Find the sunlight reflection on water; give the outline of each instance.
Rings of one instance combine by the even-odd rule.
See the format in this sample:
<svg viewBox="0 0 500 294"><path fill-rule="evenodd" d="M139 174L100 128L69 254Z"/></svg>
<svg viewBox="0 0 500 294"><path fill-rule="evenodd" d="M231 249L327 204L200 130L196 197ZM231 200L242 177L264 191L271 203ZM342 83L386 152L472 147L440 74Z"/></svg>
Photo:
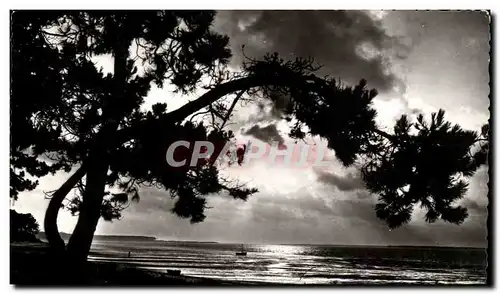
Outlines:
<svg viewBox="0 0 500 294"><path fill-rule="evenodd" d="M485 283L486 274L482 265L484 258L480 251L466 251L469 249L445 249L393 248L329 246L287 245L244 245L248 256L236 256L235 252L240 250L240 244L200 243L173 243L159 241L155 242L132 243L122 242L105 242L93 244L90 259L106 262L115 262L124 263L165 273L167 269L181 269L183 275L238 281L246 281L303 284L323 284L327 283L354 284L412 283L421 284L447 283L452 284L475 283ZM131 257L127 257L129 251L132 252Z"/></svg>
<svg viewBox="0 0 500 294"><path fill-rule="evenodd" d="M259 251L265 252L271 254L286 257L284 256L296 255L301 254L304 250L304 248L300 246L286 245L260 245Z"/></svg>

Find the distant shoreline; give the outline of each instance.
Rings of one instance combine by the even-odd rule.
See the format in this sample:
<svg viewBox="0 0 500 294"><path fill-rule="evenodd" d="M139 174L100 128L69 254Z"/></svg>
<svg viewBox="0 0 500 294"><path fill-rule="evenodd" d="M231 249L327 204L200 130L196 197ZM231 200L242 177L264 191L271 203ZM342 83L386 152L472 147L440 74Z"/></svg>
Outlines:
<svg viewBox="0 0 500 294"><path fill-rule="evenodd" d="M241 242L228 242L208 241L186 240L176 240L158 239L158 237L152 236L130 235L94 235L94 241L153 241L169 243L184 243L207 244L234 244L257 245L267 245L271 246L275 245L284 246L313 246L336 247L340 248L347 247L354 248L352 247L365 248L386 248L399 249L412 248L427 249L425 248L433 249L437 248L450 249L462 249L483 250L487 250L487 247L463 246L441 245L380 245L368 244L364 245L344 244L288 244L284 243L278 244L257 244ZM62 232L60 234L64 240L68 240L72 235ZM35 236L42 240L46 240L44 232L41 232Z"/></svg>
<svg viewBox="0 0 500 294"><path fill-rule="evenodd" d="M118 240L149 241L155 241L158 239L155 237L148 236L130 235L94 235L94 240ZM65 239L69 239L72 235L67 233L61 232L60 234L61 238ZM43 232L39 232L41 233L37 234L37 238L44 239L46 240L45 233Z"/></svg>
<svg viewBox="0 0 500 294"><path fill-rule="evenodd" d="M213 241L199 241L177 240L163 240L153 236L128 235L95 235L93 239L95 241L154 241L172 243L192 243L215 244L219 244L219 242ZM69 240L72 234L68 234L61 231L60 236L65 240ZM42 240L46 240L45 233L41 232L35 236Z"/></svg>

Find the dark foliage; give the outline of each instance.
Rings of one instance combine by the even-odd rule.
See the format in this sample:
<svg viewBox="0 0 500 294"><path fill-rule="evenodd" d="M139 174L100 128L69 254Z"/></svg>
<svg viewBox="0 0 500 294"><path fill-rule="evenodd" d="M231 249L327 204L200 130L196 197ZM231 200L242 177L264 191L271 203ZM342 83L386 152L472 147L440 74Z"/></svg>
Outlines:
<svg viewBox="0 0 500 294"><path fill-rule="evenodd" d="M167 110L164 104L155 105L152 112L142 114L140 107L153 82L162 87L167 80L183 93L189 93L198 87L203 76L217 77L231 56L228 46L228 38L209 30L215 13L210 11L154 11L109 13L93 11L89 12L61 11L53 13L23 11L12 14L12 60L11 185L11 197L17 197L19 192L35 188L37 183L29 180L28 174L36 178L63 168L68 172L70 167L80 163L88 154L104 125L111 119L119 120L119 128L125 128L139 122L147 122L164 114ZM153 138L168 130L163 126L155 131L139 133L150 137L138 136L137 141L140 145L129 144L109 149L111 170L107 183L123 190L122 194L107 192L101 210L101 215L106 221L120 217L120 211L129 204L123 195L130 195L130 200L139 201L138 189L141 184L146 185L161 183L176 196L196 197L220 189L215 167L188 173L187 169L176 172L172 178L166 176L167 170L159 171L160 165L165 167L163 145L152 147L157 143ZM106 75L95 67L90 58L95 55L109 53L114 54L114 47L118 41L125 48L135 44L137 50L127 61L126 97L119 102L113 101L112 93L116 87L111 74ZM66 206L72 212L76 214L81 203L81 193L85 188L85 182L81 181L76 191L77 197L69 201ZM204 183L205 188L195 188L198 184L189 185L197 191L187 194L186 186L177 192L180 182L187 179ZM185 209L174 209L185 218L190 215ZM146 68L144 73L138 73L137 62ZM192 221L202 221L202 215L198 212ZM201 125L198 132L206 138L205 130ZM195 202L200 205L198 211L203 208L204 200ZM205 183L205 178L211 178L212 182ZM181 138L170 137L171 142ZM156 152L146 154L156 147ZM187 130L189 126L178 126ZM141 147L141 155L136 154Z"/></svg>
<svg viewBox="0 0 500 294"><path fill-rule="evenodd" d="M53 14L40 15L32 13L14 14L12 16L11 32L12 36L11 51L11 79L10 166L10 196L16 199L19 192L34 189L39 182L28 179L26 173L36 178L42 177L63 167L62 163L52 164L39 159L38 155L55 150L60 151L62 148L60 140L62 132L61 126L50 123L60 115L62 120L64 117L60 112L64 112L63 101L63 76L61 72L64 67L64 62L58 52L49 48L40 32L40 28L48 24Z"/></svg>
<svg viewBox="0 0 500 294"><path fill-rule="evenodd" d="M38 242L40 241L35 237L39 232L39 226L37 222L33 216L29 213L24 214L18 213L14 210L10 209L10 238L11 242L19 241Z"/></svg>
<svg viewBox="0 0 500 294"><path fill-rule="evenodd" d="M391 228L397 227L410 221L414 205L418 204L427 211L424 219L428 222L434 222L438 219L457 224L461 224L468 215L466 208L456 205L456 201L464 197L468 187L467 178L471 177L479 166L486 163L488 148L488 140L487 135L465 130L444 120L444 110L432 114L430 124L425 121L423 115L419 115L416 122L412 123L404 115L399 119L394 127L394 137L386 142L378 143L381 148L377 153L371 154L361 171L368 190L380 196L376 209L377 216L387 222ZM473 152L472 148L478 145L479 149Z"/></svg>

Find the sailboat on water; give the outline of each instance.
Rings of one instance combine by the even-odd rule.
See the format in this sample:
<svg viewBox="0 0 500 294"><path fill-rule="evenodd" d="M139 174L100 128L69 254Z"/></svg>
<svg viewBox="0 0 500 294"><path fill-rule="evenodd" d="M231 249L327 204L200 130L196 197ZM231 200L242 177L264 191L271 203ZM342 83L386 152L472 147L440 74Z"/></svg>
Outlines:
<svg viewBox="0 0 500 294"><path fill-rule="evenodd" d="M241 250L238 252L236 252L236 256L246 256L247 254L247 253L244 249L243 243L241 246Z"/></svg>

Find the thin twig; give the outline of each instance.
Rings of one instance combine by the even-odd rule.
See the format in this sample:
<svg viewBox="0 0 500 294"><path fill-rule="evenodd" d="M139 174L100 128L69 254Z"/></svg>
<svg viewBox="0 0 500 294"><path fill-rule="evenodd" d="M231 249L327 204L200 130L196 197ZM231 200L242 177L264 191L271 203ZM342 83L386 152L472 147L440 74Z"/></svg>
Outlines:
<svg viewBox="0 0 500 294"><path fill-rule="evenodd" d="M225 118L224 119L220 128L221 129L223 129L231 114L234 109L235 106L238 101L243 95L246 91L246 89L241 91L240 91L235 98L232 103L227 113Z"/></svg>

